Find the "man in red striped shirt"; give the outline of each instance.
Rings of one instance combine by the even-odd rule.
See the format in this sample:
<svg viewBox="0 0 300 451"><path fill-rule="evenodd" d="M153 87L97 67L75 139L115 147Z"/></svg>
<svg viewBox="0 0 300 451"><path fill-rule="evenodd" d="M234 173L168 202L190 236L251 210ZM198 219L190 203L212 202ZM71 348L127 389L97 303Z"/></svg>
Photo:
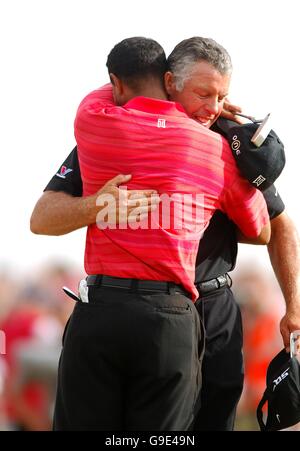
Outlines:
<svg viewBox="0 0 300 451"><path fill-rule="evenodd" d="M100 274L149 280L166 280L182 284L195 301L199 297L194 285L195 275L195 250L213 212L217 209L224 210L246 236L256 237L267 220L262 213L265 207L263 196L249 187L249 183L241 177L226 140L189 118L179 104L167 101L162 86L157 98L149 98L153 88L142 97L131 89L126 90L117 76L111 72L113 83L90 93L80 104L75 122L75 132L83 184L83 196L92 195L117 173L130 173L133 177L128 189L140 189L149 186L168 196L179 194L177 202L183 201L182 195L193 195L192 204L200 210L202 217L198 217L197 232L193 235L188 232L196 218L185 215L183 227L169 231L163 228L145 227L145 223L133 232L132 228L113 230L100 230L97 224L89 226L86 245L85 266L87 274ZM118 71L108 60L109 71ZM113 94L119 104L122 108L115 105Z"/></svg>
<svg viewBox="0 0 300 451"><path fill-rule="evenodd" d="M192 302L199 296L194 286L194 269L199 240L215 210L220 209L226 212L247 236L269 235L268 215L262 195L241 178L236 168L229 146L225 140L188 117L180 105L166 100L163 84L163 75L166 69L163 50L155 41L143 38L133 38L122 41L110 52L107 64L112 84L89 94L80 105L75 122L75 132L85 196L97 192L102 185L116 173L131 173L134 179L128 188L137 189L147 186L157 189L160 194L174 201L170 209L171 225L162 227L163 215L158 215L151 224L141 221L138 228L99 229L96 225L89 226L86 245L85 265L88 276L89 292L83 301L77 304L68 329L61 361L55 420L55 429L117 429L186 430L191 424L193 407L198 389L198 357L199 321ZM179 227L174 226L185 196L189 196L189 208L185 209L184 220Z"/></svg>

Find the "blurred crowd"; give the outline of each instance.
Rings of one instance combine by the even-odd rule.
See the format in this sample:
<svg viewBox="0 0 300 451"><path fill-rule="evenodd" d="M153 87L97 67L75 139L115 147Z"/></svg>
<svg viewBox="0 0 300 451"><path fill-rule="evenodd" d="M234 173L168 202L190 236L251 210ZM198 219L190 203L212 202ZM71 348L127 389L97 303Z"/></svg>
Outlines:
<svg viewBox="0 0 300 451"><path fill-rule="evenodd" d="M30 431L51 430L53 407L56 385L56 376L62 336L65 324L73 308L74 302L62 292L62 286L67 286L76 292L78 283L83 276L77 268L59 263L51 263L38 269L31 276L16 277L8 271L3 270L0 274L0 328L2 340L2 352L0 356L0 430L11 430Z"/></svg>
<svg viewBox="0 0 300 451"><path fill-rule="evenodd" d="M62 263L52 263L42 267L29 277L16 277L8 271L0 270L0 430L13 430L28 431L51 430L51 426L56 385L56 375L63 331L67 320L75 303L63 293L62 287L67 286L77 293L78 282L84 275L79 268ZM233 289L242 312L244 328L245 383L243 393L238 408L236 430L258 430L255 410L265 388L266 369L270 361L283 346L279 329L279 323L284 311L284 304L281 293L273 275L250 263L239 268L233 275Z"/></svg>
<svg viewBox="0 0 300 451"><path fill-rule="evenodd" d="M273 272L268 272L254 262L249 261L233 272L233 291L236 299L240 306L243 320L243 348L245 377L243 392L237 410L236 430L259 430L256 414L257 407L266 387L266 374L269 363L283 347L283 343L279 327L280 321L286 311L283 297Z"/></svg>

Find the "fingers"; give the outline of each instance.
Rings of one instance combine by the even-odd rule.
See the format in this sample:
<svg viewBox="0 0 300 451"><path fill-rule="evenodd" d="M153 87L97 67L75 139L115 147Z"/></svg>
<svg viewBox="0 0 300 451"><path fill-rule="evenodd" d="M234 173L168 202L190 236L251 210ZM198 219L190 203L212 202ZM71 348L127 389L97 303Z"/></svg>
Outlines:
<svg viewBox="0 0 300 451"><path fill-rule="evenodd" d="M290 335L288 331L289 330L286 330L282 331L282 340L283 338L284 347L285 347L287 352L291 351L290 350Z"/></svg>
<svg viewBox="0 0 300 451"><path fill-rule="evenodd" d="M157 204L147 204L149 205L138 206L140 207L132 206L133 207L128 206L127 212L129 213L127 214L132 214L136 213L136 215L145 214L146 214L152 211L155 211L157 207Z"/></svg>
<svg viewBox="0 0 300 451"><path fill-rule="evenodd" d="M152 204L156 205L160 202L160 198L158 194L153 193L149 193L145 195L143 191L142 193L138 193L132 194L127 198L127 205L130 206L135 207Z"/></svg>
<svg viewBox="0 0 300 451"><path fill-rule="evenodd" d="M157 206L152 204L153 205L148 205L136 208L131 208L133 209L128 208L127 213L127 222L131 224L137 222L137 223L147 218L150 218L151 212L156 210Z"/></svg>
<svg viewBox="0 0 300 451"><path fill-rule="evenodd" d="M240 106L232 104L229 100L230 99L226 98L223 108L229 112L234 113L242 112L242 108Z"/></svg>
<svg viewBox="0 0 300 451"><path fill-rule="evenodd" d="M125 213L121 215L119 211L117 218L118 218L118 223L121 224L129 224L138 223L145 219L149 218L151 214L151 212L156 210L157 206L158 205L150 204L152 205L147 205L140 207L128 207L125 212L122 213Z"/></svg>
<svg viewBox="0 0 300 451"><path fill-rule="evenodd" d="M148 189L150 190L127 190L127 193L128 197L132 199L137 198L147 197L159 195L158 194L156 190L152 190Z"/></svg>
<svg viewBox="0 0 300 451"><path fill-rule="evenodd" d="M156 209L160 201L160 198L156 190L130 190L119 188L118 185L128 182L132 176L119 174L104 185L97 194L96 201L96 206L102 206L106 205L105 209L110 208L110 216L114 216L115 220L114 224L124 224L128 223L139 222L148 217L150 213Z"/></svg>
<svg viewBox="0 0 300 451"><path fill-rule="evenodd" d="M286 315L281 319L280 326L280 332L282 336L283 342L287 352L289 352L289 348L290 342L289 343L290 334Z"/></svg>
<svg viewBox="0 0 300 451"><path fill-rule="evenodd" d="M159 196L156 194L149 193L147 196L136 193L135 194L128 197L126 191L125 194L121 193L119 196L118 203L118 207L124 209L131 210L145 206L149 209L149 206L155 206L155 207L159 204L161 200Z"/></svg>
<svg viewBox="0 0 300 451"><path fill-rule="evenodd" d="M142 197L141 199L137 193L135 199L128 199L127 204L127 217L128 223L140 222L145 219L148 218L151 213L156 210L160 200L159 196L155 195L150 197Z"/></svg>
<svg viewBox="0 0 300 451"><path fill-rule="evenodd" d="M108 185L119 186L120 184L127 183L132 177L132 175L126 175L120 174L115 177L107 182L106 185Z"/></svg>
<svg viewBox="0 0 300 451"><path fill-rule="evenodd" d="M232 104L229 100L230 99L226 99L223 105L223 110L222 108L221 116L227 119L237 122L238 124L242 124L244 123L241 119L240 117L236 116L236 113L240 113L242 112L242 108L240 106Z"/></svg>
<svg viewBox="0 0 300 451"><path fill-rule="evenodd" d="M120 196L118 205L118 209L117 216L119 224L129 224L141 222L144 219L148 218L152 211L155 211L157 207L160 202L160 197L156 194L149 191L147 196L144 195L146 191L142 191L138 192L131 192L131 197L123 196L125 197Z"/></svg>
<svg viewBox="0 0 300 451"><path fill-rule="evenodd" d="M233 113L229 111L223 109L221 113L221 117L231 120L239 124L247 123L245 122L247 121L239 116L237 116Z"/></svg>
<svg viewBox="0 0 300 451"><path fill-rule="evenodd" d="M139 222L148 217L151 212L155 211L157 208L159 201L154 200L156 201L154 202L149 202L141 204L137 207L136 202L129 201L127 208L127 217L128 223Z"/></svg>
<svg viewBox="0 0 300 451"><path fill-rule="evenodd" d="M148 189L142 190L126 190L126 194L128 198L133 198L133 196L136 196L136 200L137 199L144 197L149 197L153 195L157 194L157 191L153 189ZM113 186L117 187L122 184L129 182L133 176L130 174L127 175L119 174L107 182L102 189L108 186Z"/></svg>
<svg viewBox="0 0 300 451"><path fill-rule="evenodd" d="M287 313L282 319L280 323L280 330L285 347L288 353L290 350L290 339L292 339L298 353L300 350L300 334L299 330L300 328L299 317L298 313L296 314ZM292 336L291 338L291 334L293 334Z"/></svg>

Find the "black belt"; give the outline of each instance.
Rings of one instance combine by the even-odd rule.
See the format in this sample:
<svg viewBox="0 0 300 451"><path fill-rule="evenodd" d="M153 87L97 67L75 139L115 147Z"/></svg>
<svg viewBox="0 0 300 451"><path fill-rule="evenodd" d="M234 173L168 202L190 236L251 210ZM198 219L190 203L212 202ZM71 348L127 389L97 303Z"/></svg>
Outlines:
<svg viewBox="0 0 300 451"><path fill-rule="evenodd" d="M89 286L108 287L129 290L135 291L150 292L162 292L170 294L175 293L179 293L189 297L190 299L190 295L185 291L183 287L172 282L142 280L127 278L120 278L102 275L89 275L86 279L88 288Z"/></svg>
<svg viewBox="0 0 300 451"><path fill-rule="evenodd" d="M231 286L232 284L230 276L226 273L226 274L220 276L216 278L205 281L206 282L197 283L196 286L198 290L200 295L206 294L212 291L214 291L226 286Z"/></svg>

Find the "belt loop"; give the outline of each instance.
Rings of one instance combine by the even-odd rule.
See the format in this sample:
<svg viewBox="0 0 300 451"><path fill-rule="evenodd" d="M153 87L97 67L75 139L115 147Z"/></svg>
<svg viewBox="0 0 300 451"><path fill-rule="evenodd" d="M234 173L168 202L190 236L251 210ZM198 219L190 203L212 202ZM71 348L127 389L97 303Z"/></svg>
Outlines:
<svg viewBox="0 0 300 451"><path fill-rule="evenodd" d="M225 275L227 279L228 281L229 279L228 285L230 289L232 285L233 284L232 279L228 273L225 274Z"/></svg>
<svg viewBox="0 0 300 451"><path fill-rule="evenodd" d="M168 292L170 295L174 295L176 291L176 285L172 282L168 282Z"/></svg>

